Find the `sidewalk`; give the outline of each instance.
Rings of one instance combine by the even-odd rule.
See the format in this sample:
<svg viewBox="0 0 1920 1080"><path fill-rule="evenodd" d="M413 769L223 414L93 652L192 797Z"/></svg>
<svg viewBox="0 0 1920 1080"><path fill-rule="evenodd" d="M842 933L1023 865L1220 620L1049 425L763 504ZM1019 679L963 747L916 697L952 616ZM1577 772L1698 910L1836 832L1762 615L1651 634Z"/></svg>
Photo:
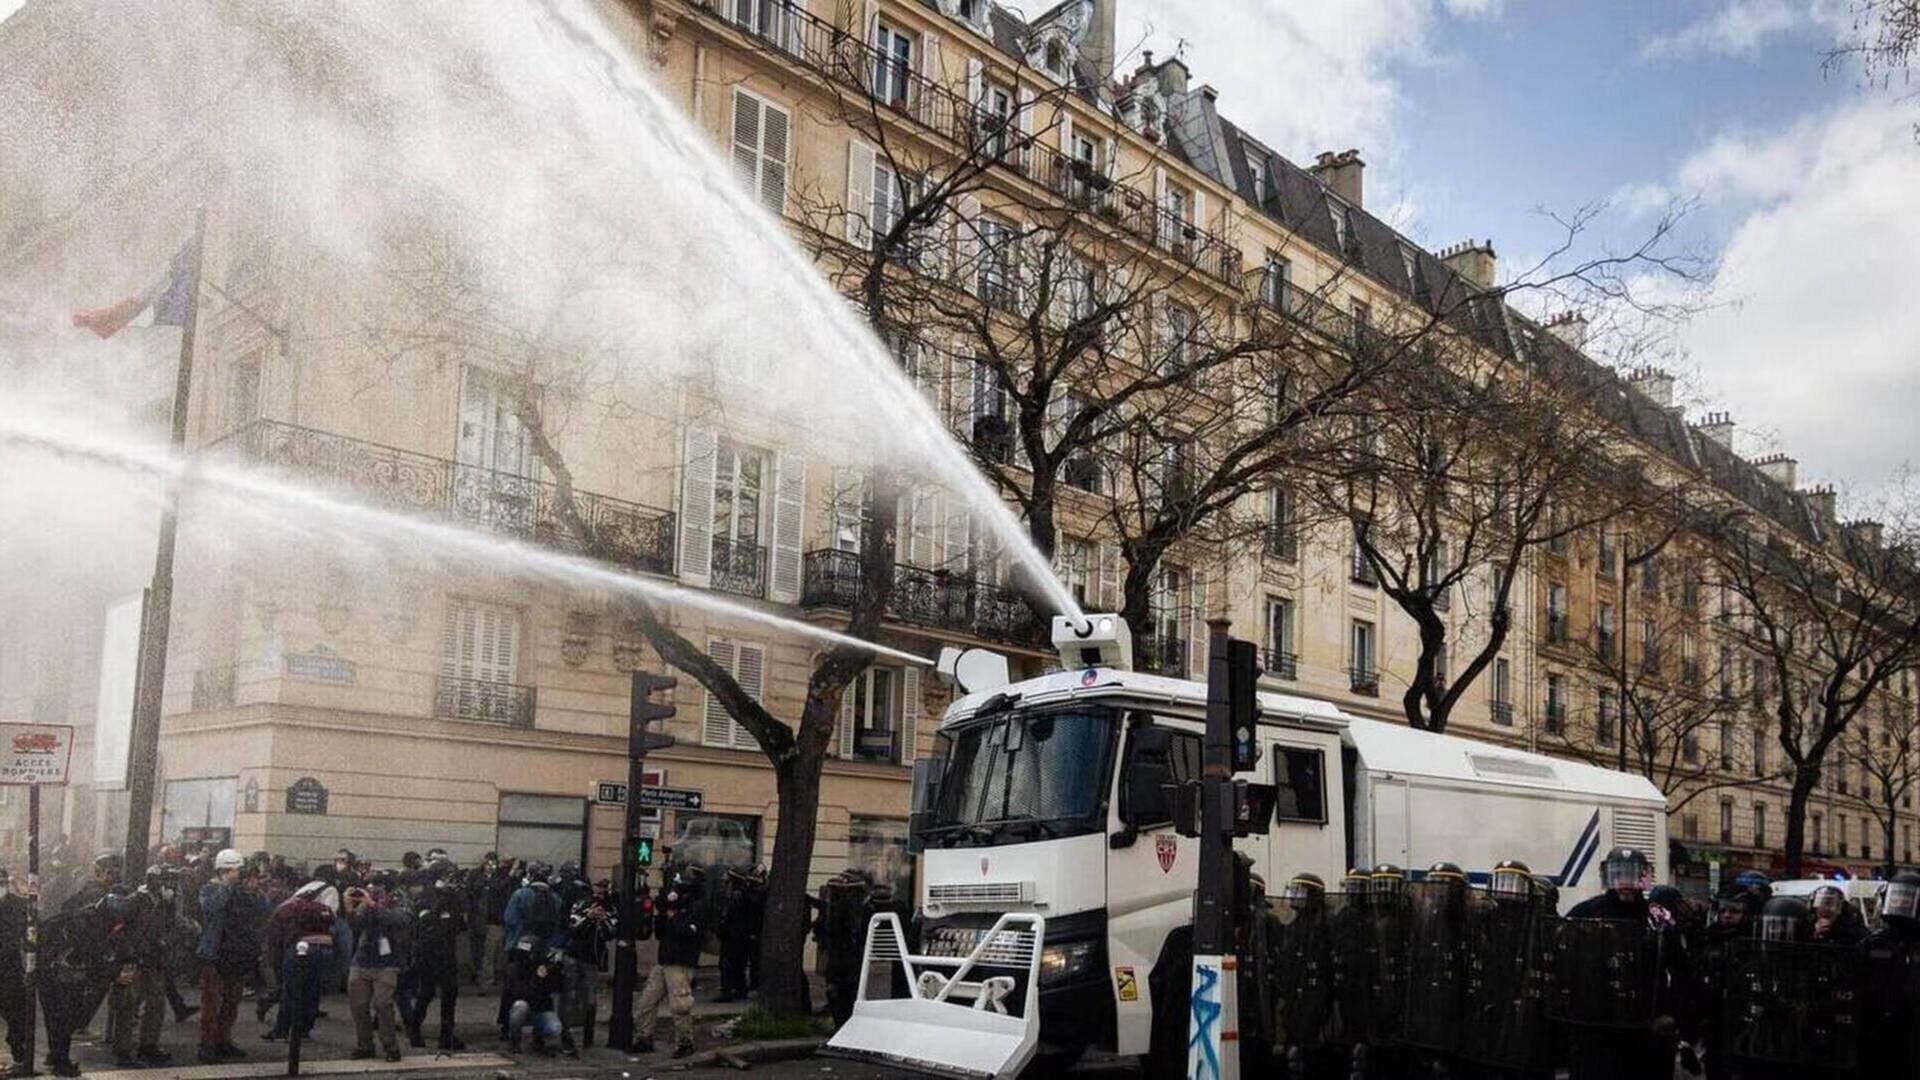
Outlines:
<svg viewBox="0 0 1920 1080"><path fill-rule="evenodd" d="M541 1073L634 1065L644 1075L673 1067L671 1027L663 1014L655 1053L638 1059L604 1047L612 991L610 983L602 988L594 1048L584 1048L578 1064L556 1055L548 1059L529 1050L517 1057L505 1053L497 1028L498 989L463 986L457 1009L457 1033L468 1047L463 1053L444 1054L437 1051L438 1009L432 1006L423 1030L427 1048L402 1047L403 1061L351 1060L355 1037L345 995L331 994L321 1003L325 1014L301 1045L302 1075L446 1074L477 1070ZM195 1062L198 1016L179 1024L170 1017L162 1033L162 1047L174 1056L171 1065L139 1070L118 1070L106 1038L107 1010L104 1004L89 1026L86 1038L76 1038L72 1055L89 1077L177 1077L183 1080L225 1080L285 1075L286 1043L261 1038L271 1025L256 1022L254 1001L243 1001L233 1040L249 1057L222 1065L201 1065ZM751 1002L722 1003L712 1000L718 989L718 969L710 966L696 969L695 1037L698 1051L711 1051L729 1045L715 1030L722 1021L745 1012ZM45 1075L45 1030L37 1033L37 1064ZM824 1007L824 988L815 976L812 994L817 1007ZM197 990L181 986L189 1002L197 1001Z"/></svg>

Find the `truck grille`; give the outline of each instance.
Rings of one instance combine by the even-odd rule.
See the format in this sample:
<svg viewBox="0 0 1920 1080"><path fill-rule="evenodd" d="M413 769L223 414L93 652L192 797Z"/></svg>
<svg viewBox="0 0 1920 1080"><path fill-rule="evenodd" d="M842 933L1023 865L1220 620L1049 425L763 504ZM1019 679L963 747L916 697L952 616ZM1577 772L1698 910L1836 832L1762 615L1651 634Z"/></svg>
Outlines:
<svg viewBox="0 0 1920 1080"><path fill-rule="evenodd" d="M928 906L949 908L974 907L1004 908L1009 906L1031 903L1033 890L1031 882L1021 881L937 884L928 886Z"/></svg>

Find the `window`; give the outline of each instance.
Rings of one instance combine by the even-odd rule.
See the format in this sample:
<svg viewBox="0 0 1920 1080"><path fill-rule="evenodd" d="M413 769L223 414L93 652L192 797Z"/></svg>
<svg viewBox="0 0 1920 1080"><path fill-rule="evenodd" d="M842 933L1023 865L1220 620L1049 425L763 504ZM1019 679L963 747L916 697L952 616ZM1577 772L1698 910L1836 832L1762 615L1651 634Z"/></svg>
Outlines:
<svg viewBox="0 0 1920 1080"><path fill-rule="evenodd" d="M868 220L868 230L876 246L886 239L898 225L905 213L905 196L897 174L881 155L875 154L872 174L872 189Z"/></svg>
<svg viewBox="0 0 1920 1080"><path fill-rule="evenodd" d="M982 111L981 122L983 129L983 152L991 157L1004 158L1012 148L1011 133L1015 96L1011 89L995 83L987 83L981 104Z"/></svg>
<svg viewBox="0 0 1920 1080"><path fill-rule="evenodd" d="M1337 250L1343 254L1347 252L1349 228L1348 208L1340 201L1330 197L1328 201L1329 214L1333 229Z"/></svg>
<svg viewBox="0 0 1920 1080"><path fill-rule="evenodd" d="M1752 746L1753 774L1757 777L1765 776L1767 772L1767 733L1764 725L1756 724L1752 734Z"/></svg>
<svg viewBox="0 0 1920 1080"><path fill-rule="evenodd" d="M1324 784L1324 752L1318 749L1296 748L1274 745L1273 770L1276 789L1275 820L1287 822L1325 823L1327 819Z"/></svg>
<svg viewBox="0 0 1920 1080"><path fill-rule="evenodd" d="M1161 571L1150 599L1151 626L1149 640L1148 670L1164 674L1178 674L1184 672L1186 665L1188 606L1191 594L1188 574L1182 567L1168 566Z"/></svg>
<svg viewBox="0 0 1920 1080"><path fill-rule="evenodd" d="M1378 695L1378 677L1376 669L1377 646L1375 625L1369 620L1352 620L1350 631L1350 686L1354 692L1369 695Z"/></svg>
<svg viewBox="0 0 1920 1080"><path fill-rule="evenodd" d="M1190 239L1192 234L1194 200L1192 192L1178 184L1168 183L1165 195L1165 224L1170 233L1166 238L1171 245L1178 245Z"/></svg>
<svg viewBox="0 0 1920 1080"><path fill-rule="evenodd" d="M1441 584L1451 570L1446 540L1436 538L1428 549L1426 571L1427 586L1433 590L1432 605L1436 611L1447 611L1450 607L1450 589Z"/></svg>
<svg viewBox="0 0 1920 1080"><path fill-rule="evenodd" d="M1294 649L1294 602L1289 598L1268 596L1267 603L1265 671L1282 679L1294 679L1297 675L1297 659Z"/></svg>
<svg viewBox="0 0 1920 1080"><path fill-rule="evenodd" d="M1767 806L1762 803L1756 803L1753 808L1753 847L1762 848L1767 847Z"/></svg>
<svg viewBox="0 0 1920 1080"><path fill-rule="evenodd" d="M1066 49L1058 40L1048 42L1044 54L1044 64L1047 71L1058 79L1065 79L1069 73L1069 66Z"/></svg>
<svg viewBox="0 0 1920 1080"><path fill-rule="evenodd" d="M1291 272L1290 261L1270 250L1266 254L1261 286L1261 296L1264 303L1277 310L1285 310Z"/></svg>
<svg viewBox="0 0 1920 1080"><path fill-rule="evenodd" d="M1422 280L1419 271L1418 261L1414 251L1409 245L1401 244L1400 249L1401 263L1411 290L1418 292L1422 289Z"/></svg>
<svg viewBox="0 0 1920 1080"><path fill-rule="evenodd" d="M1610 578L1614 575L1618 559L1613 532L1605 526L1600 526L1598 530L1597 549L1597 573Z"/></svg>
<svg viewBox="0 0 1920 1080"><path fill-rule="evenodd" d="M1683 732L1681 751L1683 760L1688 763L1697 763L1700 758L1700 742L1697 728L1689 728Z"/></svg>
<svg viewBox="0 0 1920 1080"><path fill-rule="evenodd" d="M1838 853L1844 856L1847 852L1849 841L1849 822L1845 815L1841 814L1837 816L1838 829L1837 836Z"/></svg>
<svg viewBox="0 0 1920 1080"><path fill-rule="evenodd" d="M1568 545L1565 522L1565 512L1558 503L1551 503L1547 509L1547 517L1549 534L1546 545L1548 552L1555 555L1565 555Z"/></svg>
<svg viewBox="0 0 1920 1080"><path fill-rule="evenodd" d="M229 431L237 431L247 427L260 418L261 353L256 350L239 359L233 366L229 376L227 398L227 426Z"/></svg>
<svg viewBox="0 0 1920 1080"><path fill-rule="evenodd" d="M787 184L790 118L786 110L748 91L736 88L733 95L732 151L735 176L739 183L775 216L784 215Z"/></svg>
<svg viewBox="0 0 1920 1080"><path fill-rule="evenodd" d="M1568 636L1568 617L1567 610L1568 596L1566 586L1559 584L1550 584L1548 589L1547 608L1547 638L1550 643L1565 643Z"/></svg>
<svg viewBox="0 0 1920 1080"><path fill-rule="evenodd" d="M1653 671L1659 668L1661 660L1655 620L1650 616L1641 619L1639 646L1643 670Z"/></svg>
<svg viewBox="0 0 1920 1080"><path fill-rule="evenodd" d="M1598 688L1596 695L1595 724L1595 741L1598 746L1613 747L1618 723L1615 693L1611 688Z"/></svg>
<svg viewBox="0 0 1920 1080"><path fill-rule="evenodd" d="M1511 695L1511 674L1510 661L1504 657L1495 659L1491 690L1492 694L1491 711L1491 719L1497 725L1510 727L1513 722Z"/></svg>
<svg viewBox="0 0 1920 1080"><path fill-rule="evenodd" d="M1614 609L1610 604L1602 603L1596 607L1596 650L1603 659L1611 659L1615 639Z"/></svg>
<svg viewBox="0 0 1920 1080"><path fill-rule="evenodd" d="M1824 847L1824 819L1822 814L1818 811L1810 813L1808 829L1808 843L1813 853L1818 854L1822 852Z"/></svg>
<svg viewBox="0 0 1920 1080"><path fill-rule="evenodd" d="M1354 342L1359 344L1371 326L1371 306L1363 300L1356 299L1351 302L1350 312L1353 326Z"/></svg>
<svg viewBox="0 0 1920 1080"><path fill-rule="evenodd" d="M1166 305L1165 336L1162 346L1159 369L1161 375L1177 374L1186 368L1190 362L1196 327L1196 318L1192 309L1180 304L1170 303Z"/></svg>
<svg viewBox="0 0 1920 1080"><path fill-rule="evenodd" d="M895 105L907 104L913 62L912 58L913 46L912 39L903 31L881 20L876 26L874 83L873 92L880 101Z"/></svg>
<svg viewBox="0 0 1920 1080"><path fill-rule="evenodd" d="M1371 587L1377 585L1377 577L1362 540L1370 523L1356 522L1354 526L1354 535L1351 560L1351 580L1355 583Z"/></svg>
<svg viewBox="0 0 1920 1080"><path fill-rule="evenodd" d="M854 815L850 818L848 840L848 868L866 871L874 882L892 883L897 896L911 895L913 883L913 856L908 849L908 825L904 820Z"/></svg>
<svg viewBox="0 0 1920 1080"><path fill-rule="evenodd" d="M715 562L731 561L737 552L757 552L763 538L763 522L771 461L768 451L744 445L724 437L719 440L716 460L713 527Z"/></svg>
<svg viewBox="0 0 1920 1080"><path fill-rule="evenodd" d="M1721 770L1732 770L1735 766L1734 741L1733 726L1730 720L1722 719L1719 723L1719 762Z"/></svg>
<svg viewBox="0 0 1920 1080"><path fill-rule="evenodd" d="M1659 587L1660 578L1659 559L1655 557L1649 557L1641 565L1641 587L1648 592L1656 591Z"/></svg>
<svg viewBox="0 0 1920 1080"><path fill-rule="evenodd" d="M1731 845L1733 840L1733 826L1734 808L1732 799L1722 799L1719 808L1719 821L1720 843L1724 845Z"/></svg>
<svg viewBox="0 0 1920 1080"><path fill-rule="evenodd" d="M550 865L573 862L585 865L588 804L585 798L536 794L501 793L499 802L497 836L494 848L504 857L544 862Z"/></svg>
<svg viewBox="0 0 1920 1080"><path fill-rule="evenodd" d="M763 646L715 638L709 642L708 655L720 668L734 677L749 698L756 701L760 700L763 690L765 654ZM758 745L745 727L733 720L717 697L708 692L705 697L702 719L702 742L709 746L739 749L755 749Z"/></svg>
<svg viewBox="0 0 1920 1080"><path fill-rule="evenodd" d="M1551 673L1546 676L1546 732L1552 735L1562 735L1565 730L1566 691L1566 679L1563 674Z"/></svg>
<svg viewBox="0 0 1920 1080"><path fill-rule="evenodd" d="M458 464L514 478L531 478L534 474L534 460L530 438L523 426L509 378L469 364L464 369L456 458ZM465 470L457 470L456 485L491 484L494 478L477 475Z"/></svg>
<svg viewBox="0 0 1920 1080"><path fill-rule="evenodd" d="M1682 838L1687 841L1692 842L1699 840L1699 818L1697 813L1687 812L1682 815Z"/></svg>
<svg viewBox="0 0 1920 1080"><path fill-rule="evenodd" d="M900 672L896 668L873 666L864 671L847 687L843 697L843 730L851 742L850 751L854 758L871 761L894 762L900 759L901 705L899 697Z"/></svg>
<svg viewBox="0 0 1920 1080"><path fill-rule="evenodd" d="M1096 144L1092 137L1077 131L1072 136L1070 148L1071 195L1076 201L1084 202L1089 199L1096 183L1095 178L1099 174Z"/></svg>
<svg viewBox="0 0 1920 1080"><path fill-rule="evenodd" d="M237 777L166 781L163 798L161 834L177 843L192 837L205 839L216 838L224 831L229 844L235 821Z"/></svg>
<svg viewBox="0 0 1920 1080"><path fill-rule="evenodd" d="M448 603L444 621L441 668L435 691L434 714L442 718L506 724L521 727L532 727L533 698L528 688L518 686L518 655L521 632L521 612L515 608L464 598L452 598Z"/></svg>
<svg viewBox="0 0 1920 1080"><path fill-rule="evenodd" d="M981 217L976 225L979 244L979 263L976 270L976 295L990 303L1010 303L1013 299L1013 272L1016 244L1014 227L1008 222L988 217Z"/></svg>
<svg viewBox="0 0 1920 1080"><path fill-rule="evenodd" d="M1125 782L1120 785L1120 817L1132 829L1145 829L1170 823L1173 816L1162 785L1198 780L1201 774L1202 744L1198 735L1157 725L1133 727L1124 769Z"/></svg>
<svg viewBox="0 0 1920 1080"><path fill-rule="evenodd" d="M984 460L1003 464L1010 460L1013 448L1013 434L1008 419L1008 397L1002 370L976 359L971 365L971 408L967 434L977 455Z"/></svg>
<svg viewBox="0 0 1920 1080"><path fill-rule="evenodd" d="M1721 701L1730 700L1733 696L1733 663L1731 653L1727 647L1721 646L1718 653L1718 694Z"/></svg>
<svg viewBox="0 0 1920 1080"><path fill-rule="evenodd" d="M1055 553L1055 566L1057 575L1081 607L1087 609L1095 605L1093 590L1092 570L1094 563L1094 544L1089 540L1074 538L1063 538Z"/></svg>
<svg viewBox="0 0 1920 1080"><path fill-rule="evenodd" d="M1298 540L1294 525L1294 513L1293 496L1290 488L1280 485L1269 492L1269 523L1267 533L1267 552L1270 557L1287 562L1296 561L1298 553Z"/></svg>

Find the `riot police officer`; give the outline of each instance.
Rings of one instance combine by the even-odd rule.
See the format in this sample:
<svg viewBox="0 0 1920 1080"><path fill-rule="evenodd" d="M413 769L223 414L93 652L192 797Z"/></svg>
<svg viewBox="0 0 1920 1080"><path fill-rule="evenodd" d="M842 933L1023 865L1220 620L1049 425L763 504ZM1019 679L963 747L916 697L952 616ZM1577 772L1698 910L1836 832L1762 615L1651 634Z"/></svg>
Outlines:
<svg viewBox="0 0 1920 1080"><path fill-rule="evenodd" d="M1459 1049L1464 1016L1467 961L1465 950L1468 884L1464 870L1452 862L1433 863L1421 880L1410 885L1407 955L1405 1042L1433 1065L1432 1073L1443 1076L1452 1074L1450 1063Z"/></svg>
<svg viewBox="0 0 1920 1080"><path fill-rule="evenodd" d="M1333 1002L1333 959L1324 882L1317 874L1299 873L1289 880L1269 909L1266 932L1267 967L1273 984L1271 1004L1275 1048L1294 1080L1329 1074L1336 1066L1335 1053L1327 1047Z"/></svg>
<svg viewBox="0 0 1920 1080"><path fill-rule="evenodd" d="M1582 1080L1668 1076L1674 1068L1679 998L1684 980L1677 925L1656 926L1646 897L1652 862L1638 849L1615 847L1601 864L1604 892L1573 907L1563 932L1559 968L1561 984L1559 1017L1573 1027L1573 1079Z"/></svg>
<svg viewBox="0 0 1920 1080"><path fill-rule="evenodd" d="M864 871L848 867L820 886L815 937L822 954L829 1008L836 1026L843 1025L851 1014L855 1000L867 928L874 901L874 884Z"/></svg>
<svg viewBox="0 0 1920 1080"><path fill-rule="evenodd" d="M440 1002L438 1048L447 1052L465 1048L455 1031L455 1016L459 990L459 946L465 935L470 902L458 886L454 862L442 855L421 869L423 885L415 904L412 955L414 995L404 1021L411 1046L424 1047L423 1025L428 1009L437 996Z"/></svg>
<svg viewBox="0 0 1920 1080"><path fill-rule="evenodd" d="M172 1057L158 1045L167 1006L165 994L165 961L175 916L167 871L159 866L148 867L143 885L126 899L124 913L109 936L109 952L116 970L109 992L110 1025L116 1063L125 1069L165 1065Z"/></svg>
<svg viewBox="0 0 1920 1080"><path fill-rule="evenodd" d="M15 1062L25 1061L27 1003L23 960L29 908L29 900L14 894L11 888L10 871L0 866L0 1016L7 1025L7 1044Z"/></svg>
<svg viewBox="0 0 1920 1080"><path fill-rule="evenodd" d="M1470 910L1470 955L1463 1056L1474 1064L1468 1070L1471 1075L1536 1078L1553 1076L1552 1032L1547 1011L1548 949L1554 912L1548 895L1525 862L1506 859L1495 866L1489 877L1488 903Z"/></svg>
<svg viewBox="0 0 1920 1080"><path fill-rule="evenodd" d="M1883 886L1879 899L1881 926L1868 937L1864 946L1868 987L1867 1020L1863 1049L1863 1071L1882 1077L1913 1075L1920 1066L1920 874L1903 870Z"/></svg>
<svg viewBox="0 0 1920 1080"><path fill-rule="evenodd" d="M1368 910L1372 885L1370 873L1360 868L1350 868L1342 878L1340 892L1327 900L1334 1002L1328 1024L1329 1058L1336 1062L1356 1063L1364 1070L1365 1047L1371 1036L1372 975L1373 965ZM1336 1068L1315 1075L1336 1075L1348 1070Z"/></svg>
<svg viewBox="0 0 1920 1080"><path fill-rule="evenodd" d="M757 965L765 906L765 870L758 868L750 870L728 869L726 877L729 888L722 916L719 964L721 981L719 1001L726 1002L745 998L757 980L757 971L749 971Z"/></svg>
<svg viewBox="0 0 1920 1080"><path fill-rule="evenodd" d="M1407 873L1395 864L1383 863L1370 870L1366 920L1370 976L1367 1038L1355 1047L1355 1073L1362 1075L1392 1078L1412 1073L1418 1056L1406 1046L1409 923L1410 917Z"/></svg>
<svg viewBox="0 0 1920 1080"><path fill-rule="evenodd" d="M1815 889L1808 899L1812 915L1811 940L1821 943L1852 947L1860 945L1868 935L1861 918L1837 886L1824 885Z"/></svg>

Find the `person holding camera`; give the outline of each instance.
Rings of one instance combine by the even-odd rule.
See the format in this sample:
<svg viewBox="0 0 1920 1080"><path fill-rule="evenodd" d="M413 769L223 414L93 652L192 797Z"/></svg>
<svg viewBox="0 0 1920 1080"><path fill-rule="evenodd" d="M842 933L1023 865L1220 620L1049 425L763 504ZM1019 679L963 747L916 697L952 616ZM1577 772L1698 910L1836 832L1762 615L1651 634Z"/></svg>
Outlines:
<svg viewBox="0 0 1920 1080"><path fill-rule="evenodd" d="M355 1059L370 1059L375 1056L373 1037L376 1024L387 1062L401 1061L395 1001L399 972L404 964L403 937L410 925L406 913L379 904L367 887L355 885L348 889L343 898L352 940L352 957L348 980L348 998L355 1025L356 1048L351 1056Z"/></svg>

